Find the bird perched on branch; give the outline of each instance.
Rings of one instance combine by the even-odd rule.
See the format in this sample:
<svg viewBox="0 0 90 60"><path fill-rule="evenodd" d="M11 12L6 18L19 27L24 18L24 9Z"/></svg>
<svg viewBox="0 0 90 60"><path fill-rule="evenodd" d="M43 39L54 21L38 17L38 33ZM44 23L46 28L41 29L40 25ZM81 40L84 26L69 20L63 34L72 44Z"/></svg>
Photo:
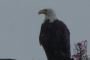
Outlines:
<svg viewBox="0 0 90 60"><path fill-rule="evenodd" d="M42 45L44 49L48 60L69 60L71 56L70 49L70 33L67 27L64 23L64 22L61 21L57 19L57 18L54 11L51 9L43 9L39 11L38 14L44 14L45 16L44 22L42 23L41 28L39 39L40 45Z"/></svg>

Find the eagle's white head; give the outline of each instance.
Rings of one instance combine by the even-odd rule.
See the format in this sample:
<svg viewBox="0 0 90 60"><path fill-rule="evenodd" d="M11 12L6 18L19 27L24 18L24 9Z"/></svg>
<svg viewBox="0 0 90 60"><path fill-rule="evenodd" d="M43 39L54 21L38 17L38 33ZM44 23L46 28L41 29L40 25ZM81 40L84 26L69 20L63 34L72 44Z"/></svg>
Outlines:
<svg viewBox="0 0 90 60"><path fill-rule="evenodd" d="M43 9L39 11L38 14L45 14L45 20L49 19L51 23L52 22L54 22L52 21L57 20L57 18L53 10L51 9Z"/></svg>

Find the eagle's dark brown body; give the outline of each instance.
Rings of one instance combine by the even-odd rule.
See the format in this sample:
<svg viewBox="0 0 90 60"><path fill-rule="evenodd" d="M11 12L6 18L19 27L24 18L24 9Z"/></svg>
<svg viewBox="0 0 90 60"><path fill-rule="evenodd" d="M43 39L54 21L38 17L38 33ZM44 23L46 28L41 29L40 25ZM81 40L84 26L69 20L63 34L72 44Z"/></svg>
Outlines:
<svg viewBox="0 0 90 60"><path fill-rule="evenodd" d="M46 55L48 59L49 60L67 60L71 57L70 48L70 35L69 31L67 27L62 21L56 20L52 22L51 23L49 19L47 20L42 24L40 33L39 40L40 43L43 47L45 51Z"/></svg>

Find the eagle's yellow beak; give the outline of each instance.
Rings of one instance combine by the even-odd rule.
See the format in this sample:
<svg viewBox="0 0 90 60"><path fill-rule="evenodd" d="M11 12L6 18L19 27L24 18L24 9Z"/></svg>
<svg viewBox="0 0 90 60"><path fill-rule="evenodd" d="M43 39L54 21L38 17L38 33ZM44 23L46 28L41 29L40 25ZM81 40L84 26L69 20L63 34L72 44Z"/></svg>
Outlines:
<svg viewBox="0 0 90 60"><path fill-rule="evenodd" d="M47 12L45 10L41 10L37 13L40 14L45 14Z"/></svg>

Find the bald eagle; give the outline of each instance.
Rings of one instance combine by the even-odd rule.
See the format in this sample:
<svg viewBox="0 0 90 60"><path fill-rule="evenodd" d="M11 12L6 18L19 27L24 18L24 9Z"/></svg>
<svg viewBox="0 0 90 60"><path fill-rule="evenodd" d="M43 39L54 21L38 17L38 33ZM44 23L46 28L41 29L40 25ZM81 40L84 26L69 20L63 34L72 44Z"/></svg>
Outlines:
<svg viewBox="0 0 90 60"><path fill-rule="evenodd" d="M70 50L70 33L67 27L64 23L64 22L61 21L57 19L57 18L53 10L51 9L43 9L39 11L38 14L45 14L45 17L44 21L41 26L41 31L40 32L39 39L40 45L42 45L44 49L48 60L70 60L71 55Z"/></svg>

